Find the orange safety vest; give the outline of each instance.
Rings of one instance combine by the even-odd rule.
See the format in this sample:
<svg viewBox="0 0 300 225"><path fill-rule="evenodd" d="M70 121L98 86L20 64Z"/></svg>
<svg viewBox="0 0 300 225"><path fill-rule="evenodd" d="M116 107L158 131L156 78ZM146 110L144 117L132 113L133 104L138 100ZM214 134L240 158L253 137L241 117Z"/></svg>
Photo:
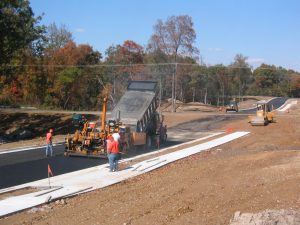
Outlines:
<svg viewBox="0 0 300 225"><path fill-rule="evenodd" d="M52 133L50 132L46 134L46 143L48 144L52 142Z"/></svg>
<svg viewBox="0 0 300 225"><path fill-rule="evenodd" d="M114 140L113 142L112 140L112 144L111 153L116 154L120 153L119 152L119 142Z"/></svg>

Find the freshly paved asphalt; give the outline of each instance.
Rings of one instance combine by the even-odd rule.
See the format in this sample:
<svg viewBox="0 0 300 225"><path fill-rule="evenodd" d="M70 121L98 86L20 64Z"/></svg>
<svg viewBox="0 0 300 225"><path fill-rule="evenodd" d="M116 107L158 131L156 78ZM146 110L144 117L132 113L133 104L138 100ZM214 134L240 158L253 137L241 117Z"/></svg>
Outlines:
<svg viewBox="0 0 300 225"><path fill-rule="evenodd" d="M45 157L45 148L38 148L30 150L16 152L4 154L0 154L0 189L18 185L37 180L47 178L48 176L48 164L50 164L52 171L54 175L58 175L79 170L96 166L108 163L108 159L95 158L73 157L66 157L63 155L64 149L64 145L60 145L53 148L54 152L54 157ZM131 152L130 156L137 155L149 151L141 149ZM169 141L165 146L170 146L175 145L181 143L177 141Z"/></svg>

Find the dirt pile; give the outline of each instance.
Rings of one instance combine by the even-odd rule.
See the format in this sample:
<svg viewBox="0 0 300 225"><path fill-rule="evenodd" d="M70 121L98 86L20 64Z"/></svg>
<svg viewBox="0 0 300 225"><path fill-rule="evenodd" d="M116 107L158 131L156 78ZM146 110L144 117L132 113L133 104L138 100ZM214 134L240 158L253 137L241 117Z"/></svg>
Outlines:
<svg viewBox="0 0 300 225"><path fill-rule="evenodd" d="M12 110L0 111L1 122L0 123L0 144L3 144L9 142L25 140L30 140L35 138L44 137L50 127L55 129L55 135L65 135L74 132L76 128L72 126L72 114L60 113L53 113L18 112L17 113ZM99 117L95 115L87 115L87 118L91 120L97 120Z"/></svg>

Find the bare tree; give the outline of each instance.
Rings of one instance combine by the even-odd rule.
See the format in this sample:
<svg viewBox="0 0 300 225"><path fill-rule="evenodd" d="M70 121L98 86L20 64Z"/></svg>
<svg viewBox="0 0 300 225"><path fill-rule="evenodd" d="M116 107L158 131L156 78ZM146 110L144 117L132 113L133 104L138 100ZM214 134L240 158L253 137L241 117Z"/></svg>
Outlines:
<svg viewBox="0 0 300 225"><path fill-rule="evenodd" d="M62 24L60 27L57 27L57 26L54 22L47 27L47 33L46 35L48 43L47 44L47 48L56 50L56 49L64 47L68 42L73 41L72 33L68 30L66 26Z"/></svg>
<svg viewBox="0 0 300 225"><path fill-rule="evenodd" d="M196 34L193 26L192 17L185 15L181 16L171 16L164 22L159 19L154 27L154 33L151 37L149 43L149 49L153 51L159 50L165 53L169 58L170 62L174 63L174 70L172 76L172 112L176 112L176 82L177 64L178 56L180 55L184 56L189 55L191 56L198 53L198 49L194 45L196 38Z"/></svg>

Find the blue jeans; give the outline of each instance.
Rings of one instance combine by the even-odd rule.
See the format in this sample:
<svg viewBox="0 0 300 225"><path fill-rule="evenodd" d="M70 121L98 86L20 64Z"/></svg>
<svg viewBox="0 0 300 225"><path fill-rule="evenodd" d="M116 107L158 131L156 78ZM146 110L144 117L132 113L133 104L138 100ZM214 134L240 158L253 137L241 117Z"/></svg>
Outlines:
<svg viewBox="0 0 300 225"><path fill-rule="evenodd" d="M118 169L118 154L110 153L112 154L109 154L108 158L109 160L110 170L111 172L119 170Z"/></svg>
<svg viewBox="0 0 300 225"><path fill-rule="evenodd" d="M48 151L50 151L50 155L52 156L53 154L52 143L48 143L46 147L46 156L48 156Z"/></svg>

